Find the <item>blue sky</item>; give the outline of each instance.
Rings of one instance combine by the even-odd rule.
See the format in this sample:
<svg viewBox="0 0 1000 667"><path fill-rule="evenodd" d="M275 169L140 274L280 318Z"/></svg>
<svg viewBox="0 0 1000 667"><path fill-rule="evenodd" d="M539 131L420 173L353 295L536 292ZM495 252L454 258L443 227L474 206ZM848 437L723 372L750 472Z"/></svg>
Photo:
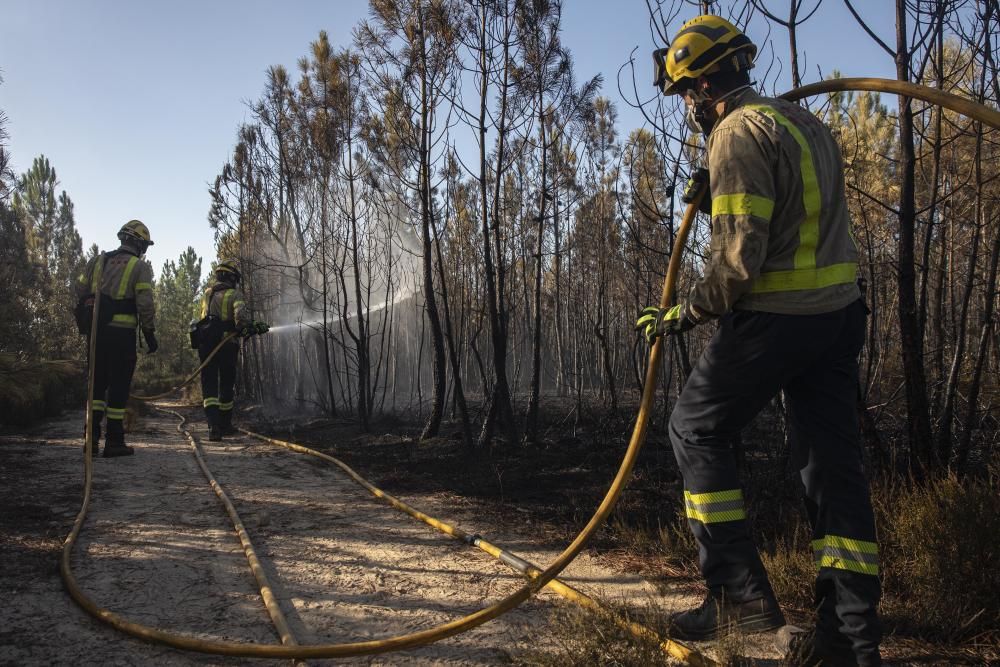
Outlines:
<svg viewBox="0 0 1000 667"><path fill-rule="evenodd" d="M10 148L17 173L27 169L35 155L46 154L75 205L76 220L86 245L111 246L119 225L136 216L149 224L156 243L148 255L157 274L164 260L176 257L190 244L209 262L214 260L213 237L205 218L210 204L206 189L230 154L238 124L249 118L246 103L261 94L268 66L281 63L292 71L321 29L327 30L334 45L348 45L353 27L368 13L366 0L310 0L282 3L259 0L196 2L188 0L155 3L102 0L5 0L0 25L0 107L9 117ZM605 94L617 103L622 134L642 124L642 119L619 99L616 78L618 70L636 45L638 64L647 69L653 44L644 0L564 0L564 43L573 51L580 80L603 72ZM817 63L827 75L835 67L846 76L894 76L893 62L854 23L841 2L825 0L817 15L799 30L800 59L805 56L803 79L817 80ZM893 43L893 3L864 3L866 15L888 43ZM787 40L784 32L772 34L779 57L785 57ZM778 12L787 10L787 0L770 0L767 4ZM747 32L759 43L765 35L753 24ZM642 87L652 81L645 68L638 74Z"/></svg>

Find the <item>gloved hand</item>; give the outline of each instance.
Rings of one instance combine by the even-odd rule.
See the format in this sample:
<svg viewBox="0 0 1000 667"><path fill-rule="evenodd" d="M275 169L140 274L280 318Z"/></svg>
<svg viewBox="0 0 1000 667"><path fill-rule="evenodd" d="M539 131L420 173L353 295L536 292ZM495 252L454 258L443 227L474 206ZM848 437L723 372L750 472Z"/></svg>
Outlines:
<svg viewBox="0 0 1000 667"><path fill-rule="evenodd" d="M648 343L652 344L656 337L681 333L695 327L697 322L689 317L683 304L678 304L668 310L654 306L647 307L642 310L635 326L636 331L642 331Z"/></svg>
<svg viewBox="0 0 1000 667"><path fill-rule="evenodd" d="M242 338L247 338L254 335L255 331L252 323L245 325L237 331L237 335Z"/></svg>
<svg viewBox="0 0 1000 667"><path fill-rule="evenodd" d="M158 349L158 343L157 339L153 330L143 330L143 335L145 339L147 346L147 353L151 354L155 353Z"/></svg>
<svg viewBox="0 0 1000 667"><path fill-rule="evenodd" d="M704 168L697 168L691 175L686 185L685 190L682 196L682 201L687 204L691 203L702 188L706 189L700 204L699 210L704 213L711 215L711 196L709 190L710 186L709 179L709 171Z"/></svg>
<svg viewBox="0 0 1000 667"><path fill-rule="evenodd" d="M263 334L269 332L269 325L264 322L259 321L252 324L256 334Z"/></svg>

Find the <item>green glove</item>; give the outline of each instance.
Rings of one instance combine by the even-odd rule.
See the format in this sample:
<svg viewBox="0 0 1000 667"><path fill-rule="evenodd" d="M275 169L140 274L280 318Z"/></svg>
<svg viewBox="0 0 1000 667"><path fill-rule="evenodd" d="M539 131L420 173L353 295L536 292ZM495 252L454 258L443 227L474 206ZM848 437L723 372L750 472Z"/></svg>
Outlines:
<svg viewBox="0 0 1000 667"><path fill-rule="evenodd" d="M237 331L237 335L243 338L247 338L255 334L255 330L252 323L244 326Z"/></svg>
<svg viewBox="0 0 1000 667"><path fill-rule="evenodd" d="M711 205L712 199L709 190L709 171L704 168L698 168L691 174L682 197L682 201L687 204L691 203L703 188L705 192L699 207L701 212L711 215L712 210Z"/></svg>
<svg viewBox="0 0 1000 667"><path fill-rule="evenodd" d="M254 329L256 334L263 334L269 332L269 326L267 323L258 321L253 324Z"/></svg>
<svg viewBox="0 0 1000 667"><path fill-rule="evenodd" d="M654 306L645 307L641 312L635 326L635 330L643 332L648 343L652 344L656 337L681 333L694 327L698 323L686 315L686 310L682 304L678 304L668 310Z"/></svg>

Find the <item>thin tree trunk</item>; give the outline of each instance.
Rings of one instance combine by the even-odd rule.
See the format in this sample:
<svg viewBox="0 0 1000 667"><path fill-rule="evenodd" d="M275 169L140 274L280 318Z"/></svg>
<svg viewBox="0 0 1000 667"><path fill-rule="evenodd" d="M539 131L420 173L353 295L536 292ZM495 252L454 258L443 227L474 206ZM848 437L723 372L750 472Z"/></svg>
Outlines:
<svg viewBox="0 0 1000 667"><path fill-rule="evenodd" d="M952 453L952 423L960 373L965 352L966 333L969 305L973 292L982 226L980 225L983 216L982 205L983 192L982 185L981 153L982 149L982 129L981 124L978 129L976 145L976 200L975 211L976 221L971 250L968 260L969 264L959 308L960 312L952 360L944 393L944 403L940 418L937 443L937 453L939 461L946 463L950 462Z"/></svg>
<svg viewBox="0 0 1000 667"><path fill-rule="evenodd" d="M439 234L438 235L437 224L433 225L434 233L434 241L437 252L437 264L442 293L442 301L445 318L445 331L449 357L451 365L454 384L454 398L461 420L464 446L468 450L472 450L471 428L462 379L459 358L454 342L451 319L447 283L444 273Z"/></svg>
<svg viewBox="0 0 1000 667"><path fill-rule="evenodd" d="M430 170L430 104L427 77L427 43L424 31L423 10L418 8L418 19L420 28L421 86L420 169L421 208L424 292L426 313L431 327L433 387L431 412L419 439L423 440L438 435L443 414L446 384L444 341L433 281L433 255L430 228L432 221L432 198Z"/></svg>
<svg viewBox="0 0 1000 667"><path fill-rule="evenodd" d="M539 136L541 156L541 169L540 178L541 184L537 230L537 242L535 260L536 264L533 309L532 362L529 397L525 430L525 440L530 443L535 442L540 396L541 336L542 322L541 311L544 223L547 211L548 183L546 134L542 91L539 85L537 104L538 108Z"/></svg>
<svg viewBox="0 0 1000 667"><path fill-rule="evenodd" d="M915 291L915 158L911 98L899 95L900 159L900 196L898 254L899 323L907 399L907 421L911 456L910 469L918 477L925 475L935 465L923 363L923 338L920 330ZM906 0L896 0L897 51L896 56L897 80L909 81L910 60L907 43Z"/></svg>

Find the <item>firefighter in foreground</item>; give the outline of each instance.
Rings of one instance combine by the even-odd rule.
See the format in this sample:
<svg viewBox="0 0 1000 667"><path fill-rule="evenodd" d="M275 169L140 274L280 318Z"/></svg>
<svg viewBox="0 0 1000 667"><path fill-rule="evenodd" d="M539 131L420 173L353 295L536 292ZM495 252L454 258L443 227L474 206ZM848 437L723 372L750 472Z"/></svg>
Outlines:
<svg viewBox="0 0 1000 667"><path fill-rule="evenodd" d="M881 628L876 609L881 594L874 521L868 485L863 471L856 404L858 357L864 341L866 310L856 281L857 251L850 232L841 153L829 130L807 110L783 100L760 97L751 87L749 72L758 49L742 32L719 16L703 15L685 23L668 48L656 52L657 85L665 95L683 95L689 127L707 137L711 211L711 251L702 275L686 299L669 309L646 308L636 324L649 340L685 331L718 317L718 327L684 387L670 418L669 435L684 480L686 513L699 546L701 570L710 591L702 606L672 617L672 637L700 640L712 638L730 624L751 632L776 629L785 622L749 531L732 440L779 391L784 391L791 418L794 461L798 461L814 540L817 621L814 633L786 627L778 641L800 664L880 664Z"/></svg>
<svg viewBox="0 0 1000 667"><path fill-rule="evenodd" d="M245 302L245 298L239 286L242 280L242 275L235 260L224 260L215 267L215 284L208 288L202 297L201 320L192 324L192 346L198 349L200 360L204 362L221 341L231 332L243 337L267 332L269 326L262 322L253 322ZM201 370L201 385L204 407L209 429L209 441L220 441L222 436L236 433L232 423L232 415L234 404L234 388L240 347L237 339L233 338L225 344Z"/></svg>
<svg viewBox="0 0 1000 667"><path fill-rule="evenodd" d="M150 354L156 352L158 344L155 334L155 311L152 292L152 268L142 258L149 246L153 245L148 228L140 220L131 220L117 232L121 245L117 250L99 255L89 261L76 283L77 306L75 314L81 334L89 336L95 297L100 299L99 318L94 358L88 361L94 365L92 454L98 454L102 419L106 416L108 422L103 457L131 456L135 451L124 440L124 418L136 361L137 327L141 327Z"/></svg>

